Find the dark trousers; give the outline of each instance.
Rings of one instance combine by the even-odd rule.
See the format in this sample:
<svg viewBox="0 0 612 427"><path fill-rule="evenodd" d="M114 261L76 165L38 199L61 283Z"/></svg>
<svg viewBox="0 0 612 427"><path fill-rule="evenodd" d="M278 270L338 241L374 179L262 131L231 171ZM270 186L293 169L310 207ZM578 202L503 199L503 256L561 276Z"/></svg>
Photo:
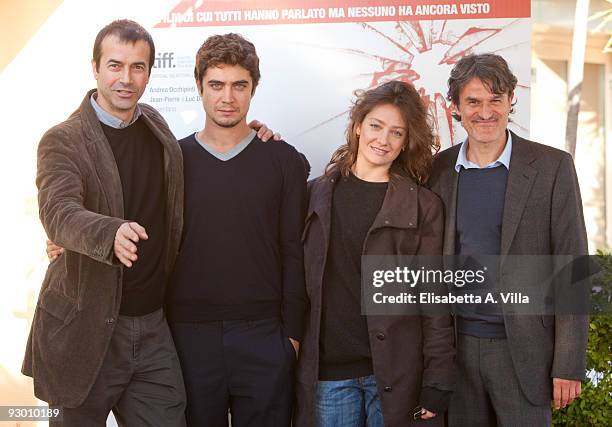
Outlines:
<svg viewBox="0 0 612 427"><path fill-rule="evenodd" d="M283 330L280 320L276 319L219 321L196 323L171 323L171 328L181 363L187 394L187 425L196 427L224 427L228 425L228 409L231 415L232 427L290 427L293 393L293 379L296 357L294 349Z"/></svg>
<svg viewBox="0 0 612 427"><path fill-rule="evenodd" d="M112 409L119 426L156 426L165 427L184 426L185 394L180 365L168 326L162 309L140 317L119 316L108 350L97 378L83 404L76 408L63 408L63 422L50 422L50 426L73 426L77 427L106 426L107 417Z"/></svg>
<svg viewBox="0 0 612 427"><path fill-rule="evenodd" d="M549 426L551 422L551 404L536 406L530 403L521 390L511 358L507 339L498 339L480 338L458 334L457 353L458 376L456 388L452 396L448 413L449 427L504 427Z"/></svg>

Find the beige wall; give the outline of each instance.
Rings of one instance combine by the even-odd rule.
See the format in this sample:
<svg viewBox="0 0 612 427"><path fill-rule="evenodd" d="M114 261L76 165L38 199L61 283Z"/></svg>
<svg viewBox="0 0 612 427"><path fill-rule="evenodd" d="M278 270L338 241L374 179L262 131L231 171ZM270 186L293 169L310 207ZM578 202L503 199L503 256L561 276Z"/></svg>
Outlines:
<svg viewBox="0 0 612 427"><path fill-rule="evenodd" d="M38 29L64 0L0 0L0 38L2 49L0 49L0 74L5 67L16 55Z"/></svg>
<svg viewBox="0 0 612 427"><path fill-rule="evenodd" d="M592 252L597 249L612 246L612 187L611 183L612 157L612 136L610 130L610 99L612 95L610 88L610 79L612 75L612 54L603 54L602 51L609 36L608 34L592 34L588 37L584 73L584 78L575 161L582 193L585 218L589 240L589 247ZM564 140L566 120L567 73L571 49L572 34L571 30L535 24L532 30L532 89L531 112L531 137L535 140L564 150Z"/></svg>
<svg viewBox="0 0 612 427"><path fill-rule="evenodd" d="M99 29L114 19L125 18L135 19L150 29L161 17L175 6L178 0L30 0L0 0L0 103L0 117L4 118L6 159L0 170L0 179L3 203L0 212L0 233L10 245L0 246L0 329L3 344L0 351L0 405L36 405L31 380L20 373L26 341L38 294L48 263L44 251L45 234L39 222L34 180L36 169L36 150L38 142L45 131L66 118L80 102L85 91L95 85L89 62L94 38ZM0 422L2 426L43 426L49 423Z"/></svg>
<svg viewBox="0 0 612 427"><path fill-rule="evenodd" d="M0 0L0 74L28 42L40 27L64 0ZM15 367L14 363L8 364L0 363L0 405L37 405L39 401L33 396L31 379L20 375L8 366ZM13 310L11 314L16 320L20 320L25 330L29 329L36 300L33 292L29 292L26 306L18 305L19 309ZM3 346L5 353L22 354L24 349L23 340L13 340L14 334L10 331L5 330L2 335L5 342ZM25 427L38 425L34 422L22 422L16 423L5 422L1 424L6 425ZM28 271L28 276L36 275L36 271ZM2 329L6 328L7 324L3 322ZM24 207L24 211L31 210ZM7 285L14 286L13 282Z"/></svg>

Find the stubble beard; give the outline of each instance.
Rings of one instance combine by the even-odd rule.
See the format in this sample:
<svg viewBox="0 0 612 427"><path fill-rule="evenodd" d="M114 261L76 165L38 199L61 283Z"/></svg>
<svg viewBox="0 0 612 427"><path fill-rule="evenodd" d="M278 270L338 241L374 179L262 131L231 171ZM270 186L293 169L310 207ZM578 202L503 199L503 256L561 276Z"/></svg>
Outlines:
<svg viewBox="0 0 612 427"><path fill-rule="evenodd" d="M245 116L242 116L237 119L233 121L229 122L222 122L218 120L213 117L211 117L213 122L220 127L225 128L232 128L238 125L243 120Z"/></svg>

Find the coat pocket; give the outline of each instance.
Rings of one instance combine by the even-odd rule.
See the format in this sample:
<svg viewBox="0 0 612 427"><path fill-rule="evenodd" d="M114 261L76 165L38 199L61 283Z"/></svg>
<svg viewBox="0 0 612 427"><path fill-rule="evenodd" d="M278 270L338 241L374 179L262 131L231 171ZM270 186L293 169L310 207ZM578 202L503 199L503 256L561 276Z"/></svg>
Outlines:
<svg viewBox="0 0 612 427"><path fill-rule="evenodd" d="M73 320L76 315L78 310L76 301L51 288L47 288L43 292L40 297L38 305L43 310L50 315L61 321L64 325L68 325Z"/></svg>
<svg viewBox="0 0 612 427"><path fill-rule="evenodd" d="M552 315L541 315L540 317L543 325L544 327L549 328L553 327L555 323L555 317Z"/></svg>

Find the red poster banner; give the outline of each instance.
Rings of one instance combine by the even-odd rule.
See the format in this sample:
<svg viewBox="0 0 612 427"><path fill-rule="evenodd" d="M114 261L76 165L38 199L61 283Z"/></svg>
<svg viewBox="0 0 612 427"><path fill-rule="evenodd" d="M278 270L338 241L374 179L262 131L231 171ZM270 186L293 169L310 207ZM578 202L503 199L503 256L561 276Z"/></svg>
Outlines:
<svg viewBox="0 0 612 427"><path fill-rule="evenodd" d="M497 0L475 1L442 0L432 1L424 0L332 1L308 1L254 0L239 1L235 0L182 0L157 24L155 28L179 27L296 24L362 22L461 19L526 18L530 17L531 0Z"/></svg>

